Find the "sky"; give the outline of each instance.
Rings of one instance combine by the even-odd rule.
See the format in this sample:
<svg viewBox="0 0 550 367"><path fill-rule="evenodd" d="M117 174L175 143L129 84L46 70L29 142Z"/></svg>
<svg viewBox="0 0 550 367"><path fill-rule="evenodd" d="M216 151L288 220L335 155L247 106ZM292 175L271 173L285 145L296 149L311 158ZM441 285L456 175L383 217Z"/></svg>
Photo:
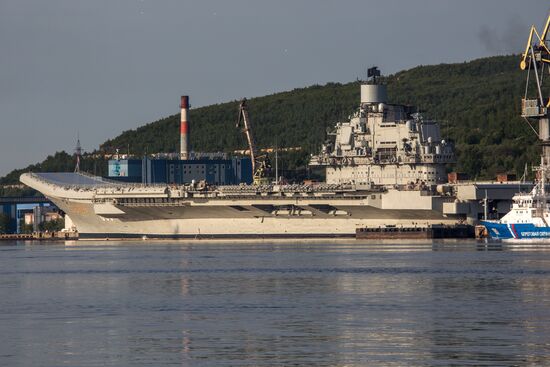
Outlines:
<svg viewBox="0 0 550 367"><path fill-rule="evenodd" d="M419 65L461 62L492 55L520 53L527 39L531 23L542 28L550 8L548 0L168 0L0 0L0 175L42 160L48 155L62 150L73 152L79 135L84 150L92 151L106 140L122 132L179 112L179 96L189 95L192 108L248 97L260 96L326 82L348 82L364 77L368 66L378 65L386 75Z"/></svg>

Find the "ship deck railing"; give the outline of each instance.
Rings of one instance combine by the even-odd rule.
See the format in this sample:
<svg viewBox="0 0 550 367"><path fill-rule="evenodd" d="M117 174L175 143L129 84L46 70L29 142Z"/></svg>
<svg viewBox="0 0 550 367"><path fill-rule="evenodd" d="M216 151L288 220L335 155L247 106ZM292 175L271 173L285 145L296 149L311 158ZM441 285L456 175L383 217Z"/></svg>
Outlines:
<svg viewBox="0 0 550 367"><path fill-rule="evenodd" d="M275 184L263 185L247 185L249 184L219 186L206 184L202 182L191 184L160 184L126 183L107 179L82 172L76 173L30 173L31 177L45 184L62 188L66 190L72 190L82 192L93 191L100 195L137 194L146 194L150 193L163 194L191 193L208 195L213 194L232 196L240 194L248 195L267 194L279 194L284 195L321 193L319 194L354 193L358 191L371 192L384 192L385 188L377 186L373 186L363 190L359 189L353 183L340 183L330 184L326 183L314 184L289 184L279 185Z"/></svg>

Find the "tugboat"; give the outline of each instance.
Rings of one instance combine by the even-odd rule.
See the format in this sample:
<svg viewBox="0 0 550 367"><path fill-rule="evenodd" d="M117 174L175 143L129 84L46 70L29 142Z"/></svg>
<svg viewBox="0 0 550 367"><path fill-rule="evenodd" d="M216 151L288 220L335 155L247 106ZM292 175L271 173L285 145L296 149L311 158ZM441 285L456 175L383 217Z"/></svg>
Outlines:
<svg viewBox="0 0 550 367"><path fill-rule="evenodd" d="M511 211L498 221L485 220L481 222L487 229L489 235L492 239L505 240L520 240L529 239L533 240L550 239L550 195L547 194L546 185L550 168L550 100L542 95L543 74L550 69L550 50L548 46L547 37L550 26L550 16L549 14L544 30L539 34L533 25L519 68L527 71L527 81L526 92L530 90L529 85L532 74L535 80L537 93L536 98L527 99L527 94L522 100L522 117L527 121L531 120L538 123L538 136L542 149L540 166L536 168L537 174L537 182L531 193L518 193L513 198Z"/></svg>
<svg viewBox="0 0 550 367"><path fill-rule="evenodd" d="M480 223L487 228L488 235L493 239L502 240L523 240L528 239L535 240L539 240L543 239L550 240L550 198L545 189L545 177L548 167L545 162L541 162L541 166L537 169L541 178L530 193L518 193L513 198L513 203L510 212L498 221L485 220Z"/></svg>

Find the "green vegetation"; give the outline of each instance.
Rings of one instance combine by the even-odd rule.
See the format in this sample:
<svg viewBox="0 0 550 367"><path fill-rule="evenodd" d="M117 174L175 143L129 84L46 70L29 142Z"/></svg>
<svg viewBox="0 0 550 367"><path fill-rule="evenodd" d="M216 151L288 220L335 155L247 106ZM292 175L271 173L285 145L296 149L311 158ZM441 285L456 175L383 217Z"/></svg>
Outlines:
<svg viewBox="0 0 550 367"><path fill-rule="evenodd" d="M9 185L7 186L0 186L0 197L22 197L39 196L43 196L33 189L23 185Z"/></svg>
<svg viewBox="0 0 550 367"><path fill-rule="evenodd" d="M45 231L51 232L55 232L60 231L65 227L65 223L64 218L61 218L57 219L41 223L39 226L40 231L46 232Z"/></svg>
<svg viewBox="0 0 550 367"><path fill-rule="evenodd" d="M440 121L444 137L455 141L459 159L454 169L478 178L493 178L498 173L504 172L522 175L526 164L537 164L539 151L534 134L520 116L520 106L525 84L525 73L519 70L519 56L512 55L487 58L464 63L421 66L386 77L391 102L416 105L430 117ZM356 109L359 99L359 81L345 84L329 83L323 86L318 85L251 99L248 104L258 147L302 147L302 151L281 155L281 162L285 169L285 174L304 177L308 154L317 152L326 135L326 130L334 125L336 121L345 119ZM178 133L179 115L173 115L126 132L102 144L98 152L82 159L81 170L106 174L106 162L100 155L113 152L118 148L126 152L128 145L132 153L138 155L157 152L175 152L178 145ZM232 151L246 148L246 141L235 125L238 103L234 101L190 110L192 149L198 151ZM61 151L41 163L11 173L0 180L0 185L17 183L19 175L24 171L71 171L74 167L74 158Z"/></svg>
<svg viewBox="0 0 550 367"><path fill-rule="evenodd" d="M518 177L522 175L526 164L537 164L540 148L536 145L537 137L521 117L521 99L524 94L526 73L519 70L518 56L505 56L482 59L462 64L428 66L421 66L392 76L389 81L390 96L394 101L416 105L427 111L430 116L440 121L443 135L455 141L457 150L458 162L455 169L479 178L494 178L497 173L517 173Z"/></svg>
<svg viewBox="0 0 550 367"><path fill-rule="evenodd" d="M61 151L47 157L43 162L27 166L26 168L14 170L0 179L0 196L29 196L42 195L31 189L24 187L25 188L16 187L19 183L19 178L22 173L31 171L34 172L70 172L74 170L75 166L75 157L63 151ZM91 154L85 154L82 158L80 164L81 170L90 173L100 175L105 175L107 168L107 160L100 154L95 152Z"/></svg>
<svg viewBox="0 0 550 367"><path fill-rule="evenodd" d="M34 229L32 224L25 224L25 222L23 218L21 221L20 219L20 233L25 234L32 234Z"/></svg>
<svg viewBox="0 0 550 367"><path fill-rule="evenodd" d="M400 72L386 78L391 102L418 106L427 116L440 121L443 136L455 141L459 159L454 170L468 173L471 177L494 178L497 173L515 173L522 176L525 164L537 164L539 149L536 143L536 137L520 116L520 109L525 83L525 73L519 70L517 55L486 58L464 63L423 66ZM336 121L347 118L357 107L360 95L358 81L346 84L330 83L323 86L314 86L252 99L248 103L255 130L256 139L260 147L276 146L289 147L302 146L302 154L293 153L291 157L283 155L282 160L291 170L303 167L309 154L317 152L326 135L326 129L332 127ZM245 148L246 144L240 133L233 127L238 105L236 101L191 110L193 148L202 151L231 151ZM138 153L157 151L175 151L178 143L176 133L180 115L175 115L124 133L102 145L101 150L110 151L131 143L132 150Z"/></svg>
<svg viewBox="0 0 550 367"><path fill-rule="evenodd" d="M70 171L74 169L74 159L70 155L63 151L64 152L57 152L52 156L48 156L43 162L31 165L23 169L14 170L4 177L0 179L0 185L13 185L19 183L19 176L24 172L30 171L37 172L57 171L61 172Z"/></svg>
<svg viewBox="0 0 550 367"><path fill-rule="evenodd" d="M10 219L9 216L4 213L0 213L0 234L3 234L8 232Z"/></svg>

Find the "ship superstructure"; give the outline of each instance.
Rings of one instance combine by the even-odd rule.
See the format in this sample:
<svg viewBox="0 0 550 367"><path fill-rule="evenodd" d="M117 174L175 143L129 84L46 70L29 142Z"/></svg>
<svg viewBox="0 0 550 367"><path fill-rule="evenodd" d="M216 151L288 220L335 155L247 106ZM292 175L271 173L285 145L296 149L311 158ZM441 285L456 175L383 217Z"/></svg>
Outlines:
<svg viewBox="0 0 550 367"><path fill-rule="evenodd" d="M419 186L426 187L447 182L446 164L455 163L454 146L441 138L439 123L426 119L412 107L387 103L387 87L376 79L376 73L370 81L361 85L361 103L357 111L350 117L349 121L337 123L334 131L329 134L334 138L322 146L321 153L312 157L310 165L326 167L326 183L354 183L361 186Z"/></svg>

